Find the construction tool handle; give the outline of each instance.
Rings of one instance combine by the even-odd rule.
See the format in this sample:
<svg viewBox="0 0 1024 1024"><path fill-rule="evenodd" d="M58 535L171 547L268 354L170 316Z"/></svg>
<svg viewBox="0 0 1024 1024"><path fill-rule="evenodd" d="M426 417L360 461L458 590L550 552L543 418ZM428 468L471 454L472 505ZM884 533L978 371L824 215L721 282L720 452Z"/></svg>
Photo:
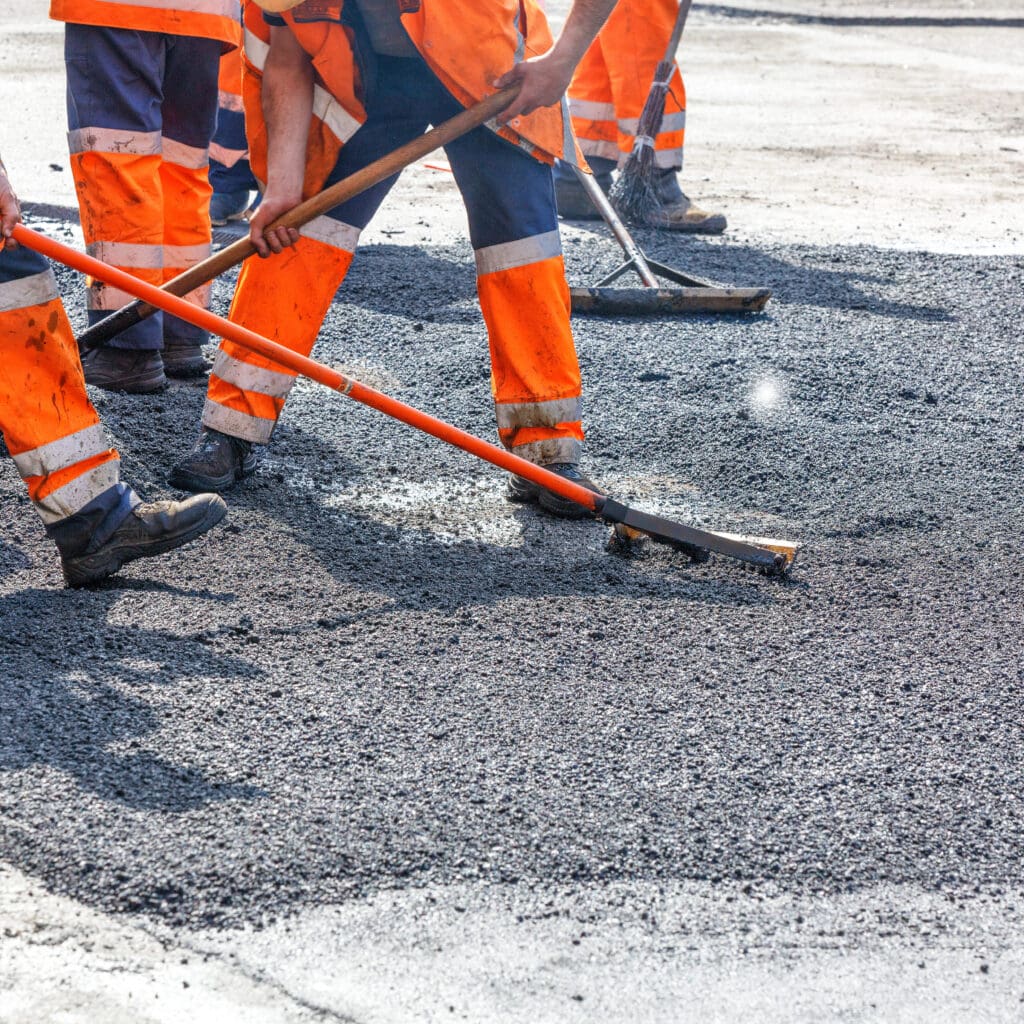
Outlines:
<svg viewBox="0 0 1024 1024"><path fill-rule="evenodd" d="M670 38L663 63L674 63L676 54L690 9L692 5L692 0L682 0L677 15L672 34Z"/></svg>
<svg viewBox="0 0 1024 1024"><path fill-rule="evenodd" d="M268 230L278 227L299 228L373 186L399 172L410 164L492 119L509 105L519 90L516 84L497 92L351 175L332 185L283 214L269 225ZM162 291L175 296L184 296L240 263L257 251L247 235L163 284ZM80 350L85 351L100 346L120 332L152 315L158 309L154 304L136 300L88 328L78 339Z"/></svg>
<svg viewBox="0 0 1024 1024"><path fill-rule="evenodd" d="M231 340L296 374L300 374L508 471L519 475L597 513L601 512L606 498L580 485L373 389L328 367L183 299L19 224L12 235L18 242L47 256L136 296L158 308L220 336Z"/></svg>
<svg viewBox="0 0 1024 1024"><path fill-rule="evenodd" d="M615 236L627 257L641 278L645 287L659 289L659 284L643 253L630 234L602 189L593 176L574 166L578 180Z"/></svg>

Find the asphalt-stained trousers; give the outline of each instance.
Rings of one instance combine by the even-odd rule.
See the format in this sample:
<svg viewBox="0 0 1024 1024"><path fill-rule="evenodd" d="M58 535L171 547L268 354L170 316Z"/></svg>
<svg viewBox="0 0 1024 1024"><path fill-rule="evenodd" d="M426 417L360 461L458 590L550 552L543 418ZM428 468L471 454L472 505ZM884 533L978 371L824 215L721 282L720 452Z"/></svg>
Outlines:
<svg viewBox="0 0 1024 1024"><path fill-rule="evenodd" d="M221 57L218 84L218 105L215 132L210 145L209 179L213 192L224 193L253 191L259 188L249 165L241 81L242 71L240 49L233 49Z"/></svg>
<svg viewBox="0 0 1024 1024"><path fill-rule="evenodd" d="M69 145L87 252L158 286L210 255L211 234L209 217L208 146L216 124L217 76L222 43L217 40L67 23L65 27ZM115 337L113 346L134 349L160 349L166 340L183 344L202 343L207 334L184 321L159 313ZM88 278L87 301L90 324L132 300L128 294ZM208 303L208 286L191 293L191 301L204 305Z"/></svg>
<svg viewBox="0 0 1024 1024"><path fill-rule="evenodd" d="M580 409L580 374L569 323L570 304L559 237L551 168L482 127L445 147L468 213L470 238L475 251L479 300L488 331L498 431L504 446L539 464L578 461L583 438ZM231 319L266 334L292 349L308 355L334 294L347 273L358 238L396 180L396 175L305 226L297 245L266 261L252 258L244 265L231 309ZM420 59L380 58L375 87L369 90L366 121L344 146L327 183L342 179L462 109ZM224 340L213 367L203 419L205 426L258 443L268 442L294 378L273 363Z"/></svg>
<svg viewBox="0 0 1024 1024"><path fill-rule="evenodd" d="M678 0L620 0L604 26L578 66L569 89L569 103L573 126L581 149L596 171L610 170L623 164L633 147L639 120L657 65L664 57L678 10ZM685 88L677 67L671 78L661 130L654 140L655 164L664 170L682 168L685 121Z"/></svg>
<svg viewBox="0 0 1024 1024"><path fill-rule="evenodd" d="M88 399L76 344L49 265L41 256L24 248L0 250L0 429L33 503L49 533L67 555L102 546L140 499L119 477L119 455L109 445L96 412Z"/></svg>

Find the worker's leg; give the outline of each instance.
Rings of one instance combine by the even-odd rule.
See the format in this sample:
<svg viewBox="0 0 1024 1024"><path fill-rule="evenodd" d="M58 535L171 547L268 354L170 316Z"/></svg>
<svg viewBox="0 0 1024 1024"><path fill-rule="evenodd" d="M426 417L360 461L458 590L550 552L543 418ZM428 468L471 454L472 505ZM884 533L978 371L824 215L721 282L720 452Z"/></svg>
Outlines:
<svg viewBox="0 0 1024 1024"><path fill-rule="evenodd" d="M311 352L328 307L350 266L358 238L397 179L397 174L302 227L298 244L264 260L252 256L242 267L229 318L305 355ZM212 370L203 417L203 431L192 454L176 466L170 480L179 487L224 489L253 470L255 463L248 446L268 443L294 381L293 373L229 340L222 341ZM415 62L381 58L381 75L367 110L367 121L344 146L324 188L350 175L423 132L429 123L426 115L417 110L418 97L404 88L404 66ZM229 448L218 435L227 435L234 442Z"/></svg>
<svg viewBox="0 0 1024 1024"><path fill-rule="evenodd" d="M163 283L163 200L161 176L161 109L165 58L164 35L75 24L65 25L68 118L71 164L79 201L82 229L88 252L157 286ZM162 347L162 315L158 313L116 336L110 343L113 348L152 352ZM89 323L94 323L133 299L129 294L90 278L86 280ZM163 384L163 375L158 358L137 382L142 390Z"/></svg>
<svg viewBox="0 0 1024 1024"><path fill-rule="evenodd" d="M211 249L211 227L209 213L211 189L208 176L208 152L217 117L217 79L220 57L220 43L216 40L181 36L168 37L162 104L162 158L160 172L163 201L163 280L168 281L209 256ZM164 361L167 374L177 377L197 376L205 372L200 346L209 339L207 332L183 320L165 313L163 323ZM192 291L186 298L205 309L209 305L209 284Z"/></svg>
<svg viewBox="0 0 1024 1024"><path fill-rule="evenodd" d="M213 225L223 225L229 221L242 219L249 207L250 192L259 189L249 165L241 81L241 50L234 50L221 57L218 81L218 105L216 127L210 147L209 181L212 189L210 216Z"/></svg>

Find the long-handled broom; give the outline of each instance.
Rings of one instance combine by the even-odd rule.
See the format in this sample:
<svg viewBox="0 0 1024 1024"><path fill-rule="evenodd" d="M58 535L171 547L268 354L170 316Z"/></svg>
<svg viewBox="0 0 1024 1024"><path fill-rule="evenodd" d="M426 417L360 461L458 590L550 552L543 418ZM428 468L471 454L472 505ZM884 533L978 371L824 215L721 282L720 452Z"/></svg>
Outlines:
<svg viewBox="0 0 1024 1024"><path fill-rule="evenodd" d="M694 561L705 561L712 552L731 557L768 575L784 575L792 566L798 546L789 541L744 537L699 529L632 508L605 495L591 491L548 470L373 389L352 378L169 293L19 224L11 235L17 242L136 296L146 302L233 341L295 373L304 376L506 470L522 476L577 503L615 526L614 541L621 546L642 535L682 551Z"/></svg>
<svg viewBox="0 0 1024 1024"><path fill-rule="evenodd" d="M610 194L613 203L621 215L630 222L643 224L660 203L655 186L656 169L654 142L660 131L664 116L666 99L675 66L675 57L692 0L682 0L664 59L656 67L652 83L641 114L633 147Z"/></svg>

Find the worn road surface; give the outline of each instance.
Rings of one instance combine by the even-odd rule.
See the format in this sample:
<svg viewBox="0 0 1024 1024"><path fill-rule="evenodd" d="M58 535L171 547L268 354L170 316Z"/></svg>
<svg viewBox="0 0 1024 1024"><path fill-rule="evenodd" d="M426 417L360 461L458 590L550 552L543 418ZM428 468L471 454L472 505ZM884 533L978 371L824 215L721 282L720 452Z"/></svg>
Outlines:
<svg viewBox="0 0 1024 1024"><path fill-rule="evenodd" d="M782 4L760 8L697 6L688 30L691 192L730 215L731 232L713 241L638 233L651 255L714 278L774 289L762 316L577 320L585 387L589 470L616 497L699 525L794 538L804 545L791 579L773 582L720 559L697 567L664 548L610 555L606 526L561 522L504 502L501 473L310 383L300 383L253 481L231 494L227 524L186 551L138 564L93 592L68 592L11 462L0 463L0 1022L51 1022L622 1022L1019 1021L1024 1019L1024 566L1024 238L1021 19L1009 6ZM456 194L445 174L420 168L397 190L324 325L317 356L396 396L488 438L493 435L486 348ZM204 389L179 383L157 397L93 396L135 485L155 497L196 431ZM59 34L0 3L25 67L0 53L0 81L14 92L59 55ZM564 231L570 278L590 282L617 262L605 230L578 224ZM42 141L6 160L27 202L69 205L67 173L16 174ZM58 271L73 319L85 317L75 275ZM214 296L223 312L234 280L225 277ZM74 239L73 223L37 222ZM852 87L833 88L840 65Z"/></svg>

